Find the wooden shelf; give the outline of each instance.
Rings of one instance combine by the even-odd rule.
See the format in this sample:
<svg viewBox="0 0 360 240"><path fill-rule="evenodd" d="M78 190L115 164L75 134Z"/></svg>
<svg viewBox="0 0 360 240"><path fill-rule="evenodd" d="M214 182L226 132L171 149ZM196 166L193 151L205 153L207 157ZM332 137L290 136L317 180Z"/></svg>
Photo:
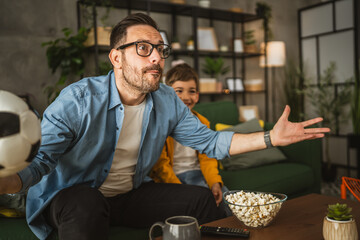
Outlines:
<svg viewBox="0 0 360 240"><path fill-rule="evenodd" d="M132 10L145 11L149 10L149 5L151 6L150 11L153 12L168 14L172 13L176 13L176 15L189 16L193 16L195 13L198 18L204 18L216 20L233 22L242 23L257 20L262 18L254 14L244 13L239 13L226 10L217 9L209 8L204 8L194 5L181 4L177 4L165 2L150 1L140 0L111 0L112 7ZM99 0L95 0L97 6L103 6L103 1ZM83 0L78 1L82 4L86 4L87 1Z"/></svg>

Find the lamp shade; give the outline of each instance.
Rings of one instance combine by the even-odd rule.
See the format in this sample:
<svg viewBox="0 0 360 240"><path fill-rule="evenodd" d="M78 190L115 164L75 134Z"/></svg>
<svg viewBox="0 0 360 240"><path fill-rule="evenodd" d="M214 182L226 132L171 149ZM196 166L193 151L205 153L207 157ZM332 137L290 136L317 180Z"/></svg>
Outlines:
<svg viewBox="0 0 360 240"><path fill-rule="evenodd" d="M261 56L260 59L260 66L263 67L280 67L285 65L285 58L286 60L285 51L285 43L281 41L271 41L267 43L267 51L266 53L267 61L265 65L265 56ZM264 52L265 47L265 43L261 43L261 51Z"/></svg>

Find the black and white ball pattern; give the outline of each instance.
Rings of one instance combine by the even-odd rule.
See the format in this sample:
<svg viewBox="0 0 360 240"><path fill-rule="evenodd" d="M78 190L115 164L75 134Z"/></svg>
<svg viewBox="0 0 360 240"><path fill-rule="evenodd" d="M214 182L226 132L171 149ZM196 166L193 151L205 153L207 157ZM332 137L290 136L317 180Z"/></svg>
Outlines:
<svg viewBox="0 0 360 240"><path fill-rule="evenodd" d="M29 108L29 106L19 97L9 92L0 89L0 177L4 177L10 175L19 171L26 167L33 159L37 152L40 145L41 137L41 133L40 120L37 114Z"/></svg>

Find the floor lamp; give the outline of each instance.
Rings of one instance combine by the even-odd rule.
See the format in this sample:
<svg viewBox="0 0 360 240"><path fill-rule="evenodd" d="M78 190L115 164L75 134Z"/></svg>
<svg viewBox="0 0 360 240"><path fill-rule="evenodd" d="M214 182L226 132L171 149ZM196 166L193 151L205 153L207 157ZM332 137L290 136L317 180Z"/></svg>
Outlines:
<svg viewBox="0 0 360 240"><path fill-rule="evenodd" d="M276 83L275 74L275 67L283 67L285 64L286 55L285 52L285 43L281 41L271 41L266 43L266 62L265 60L265 56L261 56L260 59L260 67L269 67L271 70L272 75L271 80L272 85L271 88L272 110L272 119L274 122L277 120L275 102L275 85L276 87L275 81ZM262 52L265 52L265 44L261 42L261 48Z"/></svg>

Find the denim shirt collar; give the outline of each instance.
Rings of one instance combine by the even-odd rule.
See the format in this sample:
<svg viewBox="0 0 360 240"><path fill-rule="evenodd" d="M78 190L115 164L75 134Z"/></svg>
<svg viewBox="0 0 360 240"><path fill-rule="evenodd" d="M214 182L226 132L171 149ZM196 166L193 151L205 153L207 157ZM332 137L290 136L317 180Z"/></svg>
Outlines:
<svg viewBox="0 0 360 240"><path fill-rule="evenodd" d="M115 75L113 70L111 70L108 75L109 79L110 77L109 99L110 97L109 102L108 110L109 110L117 106L122 104L121 101L120 97L116 84Z"/></svg>

